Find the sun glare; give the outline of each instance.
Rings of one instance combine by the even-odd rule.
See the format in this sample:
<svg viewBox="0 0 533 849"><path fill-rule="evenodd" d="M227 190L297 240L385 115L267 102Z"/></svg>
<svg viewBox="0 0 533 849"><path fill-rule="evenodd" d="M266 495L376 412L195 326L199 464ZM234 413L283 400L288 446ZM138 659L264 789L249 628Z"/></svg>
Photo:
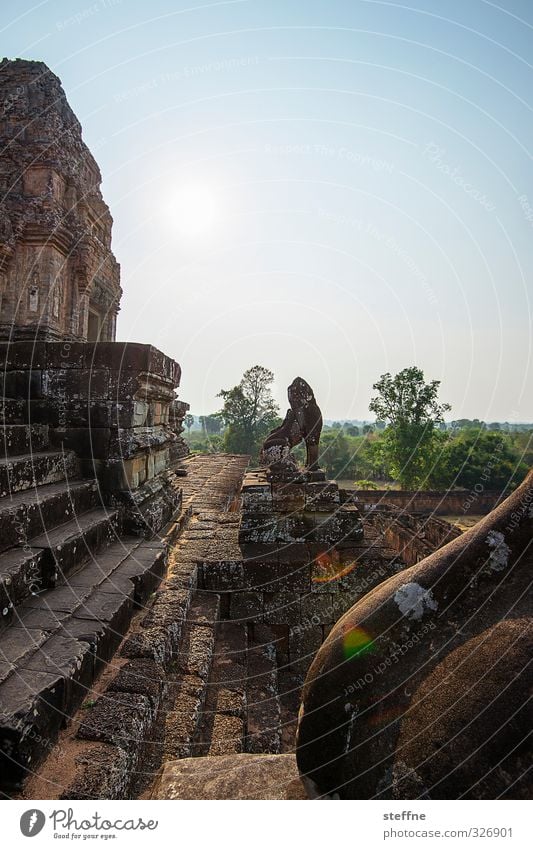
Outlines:
<svg viewBox="0 0 533 849"><path fill-rule="evenodd" d="M204 186L194 184L184 186L178 189L171 205L172 215L177 229L184 235L193 236L208 231L212 226L215 215L215 201L212 192Z"/></svg>

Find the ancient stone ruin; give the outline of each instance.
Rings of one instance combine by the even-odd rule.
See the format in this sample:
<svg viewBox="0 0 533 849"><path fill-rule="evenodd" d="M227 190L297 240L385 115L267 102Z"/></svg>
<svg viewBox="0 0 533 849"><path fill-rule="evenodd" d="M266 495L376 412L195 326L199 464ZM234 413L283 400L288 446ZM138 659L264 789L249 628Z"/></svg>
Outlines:
<svg viewBox="0 0 533 849"><path fill-rule="evenodd" d="M2 190L0 356L2 392L0 479L0 785L5 797L32 799L232 798L236 799L521 797L531 793L524 770L528 763L525 653L530 639L531 611L526 594L533 516L533 478L497 507L487 492L476 506L488 516L464 534L440 516L456 494L388 495L343 490L319 468L320 411L310 386L299 377L291 384L286 421L265 440L262 468L250 469L246 455L189 455L181 434L188 405L177 397L181 366L153 346L114 341L120 291L118 267L111 251L111 217L99 191L100 175L57 78L42 63L3 60L0 72L4 112L0 120ZM300 468L290 450L304 439L307 451L306 465Z"/></svg>
<svg viewBox="0 0 533 849"><path fill-rule="evenodd" d="M119 267L111 250L112 218L100 192L101 175L97 164L81 137L81 127L67 101L59 80L43 63L4 59L0 65L0 102L4 105L0 119L2 154L0 165L0 192L2 199L0 218L0 339L69 339L85 341L114 341L120 297Z"/></svg>

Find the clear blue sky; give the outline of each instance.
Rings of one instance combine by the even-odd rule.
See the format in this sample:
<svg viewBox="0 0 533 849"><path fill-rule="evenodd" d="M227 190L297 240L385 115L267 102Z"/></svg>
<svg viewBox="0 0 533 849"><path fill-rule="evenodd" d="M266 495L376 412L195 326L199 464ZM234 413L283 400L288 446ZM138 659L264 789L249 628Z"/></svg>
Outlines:
<svg viewBox="0 0 533 849"><path fill-rule="evenodd" d="M311 383L327 418L367 418L371 386L381 373L417 363L428 377L442 380L441 399L453 404L452 416L504 420L533 420L531 345L533 186L530 149L533 136L533 4L527 0L412 0L405 3L364 0L243 0L211 3L163 0L61 0L37 3L3 0L1 32L2 55L44 60L59 77L104 175L103 193L115 219L113 247L122 268L123 299L117 338L153 343L179 360L183 369L181 396L196 414L217 410L216 392L235 384L245 368L259 362L275 371L277 399L286 408L285 388L298 373Z"/></svg>

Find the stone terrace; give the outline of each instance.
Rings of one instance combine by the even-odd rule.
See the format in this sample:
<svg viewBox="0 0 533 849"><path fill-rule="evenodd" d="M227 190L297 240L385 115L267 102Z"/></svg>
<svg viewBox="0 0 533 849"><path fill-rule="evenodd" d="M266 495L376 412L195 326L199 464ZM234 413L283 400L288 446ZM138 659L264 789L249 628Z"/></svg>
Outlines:
<svg viewBox="0 0 533 849"><path fill-rule="evenodd" d="M365 539L341 554L332 552L325 570L313 545L284 546L277 550L239 545L240 504L239 493L248 458L228 455L193 456L184 461L182 514L157 545L170 547L165 574L157 591L137 603L136 613L114 656L93 685L87 687L82 707L65 719L66 726L41 767L27 781L22 792L28 798L128 798L150 795L162 766L176 759L245 753L274 755L293 752L295 725L303 679L314 654L336 620L364 593L405 565L396 552L386 547L370 522L365 522Z"/></svg>

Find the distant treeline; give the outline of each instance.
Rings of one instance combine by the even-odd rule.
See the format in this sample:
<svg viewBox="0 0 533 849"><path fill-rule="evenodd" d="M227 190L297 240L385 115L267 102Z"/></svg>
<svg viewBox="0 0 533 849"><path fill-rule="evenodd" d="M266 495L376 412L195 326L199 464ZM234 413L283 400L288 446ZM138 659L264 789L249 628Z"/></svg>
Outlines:
<svg viewBox="0 0 533 849"><path fill-rule="evenodd" d="M374 385L376 392L369 409L377 416L374 422L326 421L322 431L320 464L331 478L350 480L362 487L391 485L407 489L446 489L455 487L470 489L477 486L502 491L515 488L533 465L533 425L465 419L445 421L443 414L451 408L438 402L439 381L426 382L422 371L413 365L394 376L385 373ZM220 392L224 403L221 410L210 415L195 417L190 414L185 418L186 436L192 452L212 452L249 453L257 463L260 446L266 434L281 421L278 408L270 393L274 375L268 369L256 366L246 371L238 386ZM293 450L299 462L304 462L304 450L302 445Z"/></svg>

